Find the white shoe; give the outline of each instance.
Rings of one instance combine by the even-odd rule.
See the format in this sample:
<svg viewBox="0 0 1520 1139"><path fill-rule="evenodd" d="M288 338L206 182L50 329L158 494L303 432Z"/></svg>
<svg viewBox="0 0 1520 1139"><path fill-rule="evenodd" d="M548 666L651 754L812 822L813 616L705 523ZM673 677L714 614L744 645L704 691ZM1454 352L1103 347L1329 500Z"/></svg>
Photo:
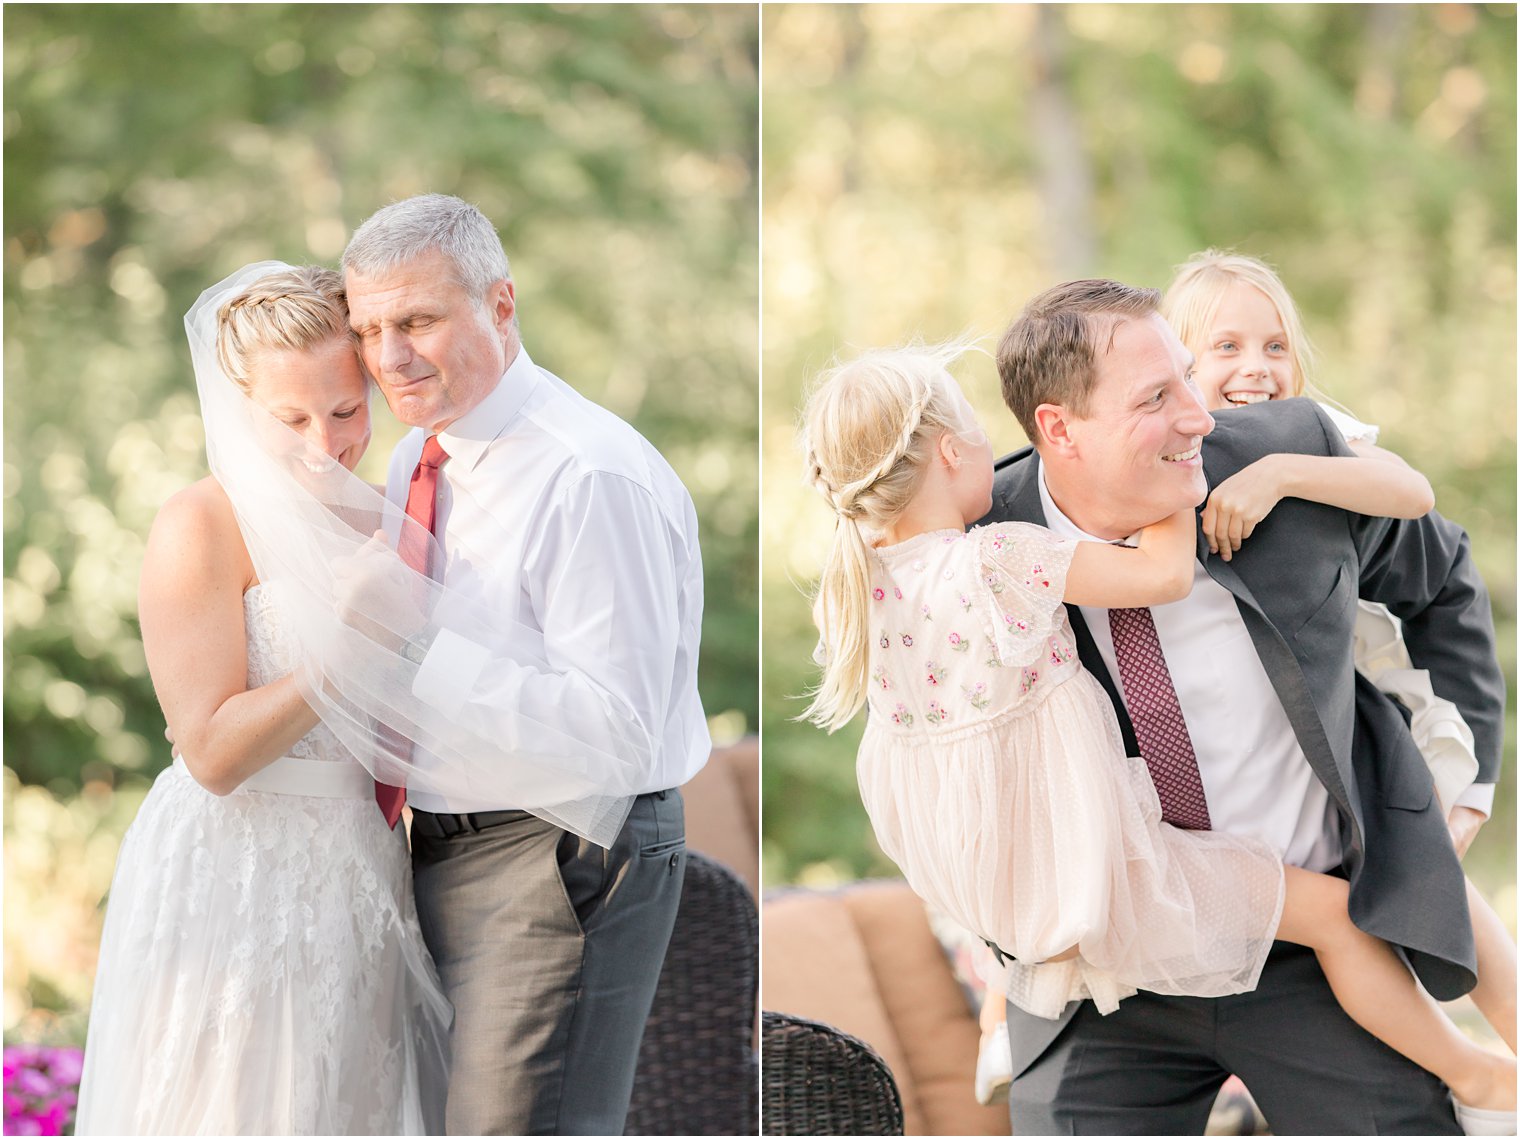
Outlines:
<svg viewBox="0 0 1520 1139"><path fill-rule="evenodd" d="M1471 1136L1514 1136L1517 1132L1517 1113L1513 1111L1502 1111L1470 1107L1453 1099L1457 1121L1462 1128L1464 1134Z"/></svg>
<svg viewBox="0 0 1520 1139"><path fill-rule="evenodd" d="M1006 1102L1012 1077L1012 1060L1006 1022L1000 1022L992 1034L983 1036L980 1043L975 1078L975 1096L978 1102L985 1105Z"/></svg>

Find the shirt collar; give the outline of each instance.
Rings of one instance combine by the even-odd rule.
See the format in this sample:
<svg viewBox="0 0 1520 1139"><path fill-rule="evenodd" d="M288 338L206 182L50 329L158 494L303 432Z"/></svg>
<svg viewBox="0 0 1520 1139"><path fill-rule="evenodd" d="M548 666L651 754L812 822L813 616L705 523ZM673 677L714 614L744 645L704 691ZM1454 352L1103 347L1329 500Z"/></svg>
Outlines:
<svg viewBox="0 0 1520 1139"><path fill-rule="evenodd" d="M1056 504L1050 492L1046 479L1045 465L1040 463L1037 471L1038 489L1041 502L1045 515L1047 528L1059 536L1072 539L1094 541L1105 541L1084 531L1066 516ZM1137 544L1138 532L1118 541L1122 545L1133 546Z"/></svg>
<svg viewBox="0 0 1520 1139"><path fill-rule="evenodd" d="M525 347L519 346L515 357L493 389L474 407L437 435L452 464L465 469L473 469L484 455L489 445L502 435L540 381L540 373L527 354Z"/></svg>

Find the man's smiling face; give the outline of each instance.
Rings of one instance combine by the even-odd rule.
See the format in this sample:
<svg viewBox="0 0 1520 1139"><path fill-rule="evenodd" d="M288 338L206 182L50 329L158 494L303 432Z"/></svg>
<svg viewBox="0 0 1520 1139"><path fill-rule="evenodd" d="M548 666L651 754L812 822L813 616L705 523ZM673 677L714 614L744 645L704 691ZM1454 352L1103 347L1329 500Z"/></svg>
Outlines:
<svg viewBox="0 0 1520 1139"><path fill-rule="evenodd" d="M1087 417L1069 420L1069 432L1077 451L1072 470L1086 500L1101 502L1104 534L1083 525L1098 537L1120 537L1203 501L1208 491L1199 446L1214 425L1190 379L1193 358L1159 314L1120 322L1107 349L1098 355Z"/></svg>

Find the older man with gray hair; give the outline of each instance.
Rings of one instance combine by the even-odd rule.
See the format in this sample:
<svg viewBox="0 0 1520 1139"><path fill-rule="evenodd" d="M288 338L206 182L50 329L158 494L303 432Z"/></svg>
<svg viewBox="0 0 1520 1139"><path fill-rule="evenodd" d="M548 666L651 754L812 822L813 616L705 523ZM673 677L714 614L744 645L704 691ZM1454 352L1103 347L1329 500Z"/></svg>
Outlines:
<svg viewBox="0 0 1520 1139"><path fill-rule="evenodd" d="M441 562L424 571L528 631L548 682L615 726L598 735L627 749L606 793L634 796L626 822L607 848L524 810L525 794L506 766L495 790L476 800L414 793L412 834L415 887L421 925L456 1013L446 1127L451 1134L622 1134L638 1050L677 909L684 868L684 823L679 788L704 764L711 746L695 682L703 586L691 497L669 466L633 428L533 363L521 342L510 270L496 231L478 209L456 198L431 193L389 205L359 226L342 258L352 323L364 362L398 418L414 428L392 455L387 495L436 536ZM468 689L471 715L499 716L504 737L515 736L516 689L482 684L491 662L479 658L433 666L447 646L435 643L421 671ZM403 790L381 786L378 797L391 818L399 814Z"/></svg>

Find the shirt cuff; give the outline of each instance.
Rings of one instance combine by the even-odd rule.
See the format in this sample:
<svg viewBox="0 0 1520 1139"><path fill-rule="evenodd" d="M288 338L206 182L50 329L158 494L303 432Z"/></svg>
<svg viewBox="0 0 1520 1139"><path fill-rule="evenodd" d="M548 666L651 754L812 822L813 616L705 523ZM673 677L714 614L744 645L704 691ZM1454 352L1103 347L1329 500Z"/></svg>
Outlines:
<svg viewBox="0 0 1520 1139"><path fill-rule="evenodd" d="M1473 783L1457 796L1454 806L1468 807L1481 812L1486 818L1492 815L1496 784L1490 783Z"/></svg>
<svg viewBox="0 0 1520 1139"><path fill-rule="evenodd" d="M437 634L421 663L411 689L414 696L449 718L457 717L463 709L490 659L490 653L486 648L448 629L443 629Z"/></svg>

